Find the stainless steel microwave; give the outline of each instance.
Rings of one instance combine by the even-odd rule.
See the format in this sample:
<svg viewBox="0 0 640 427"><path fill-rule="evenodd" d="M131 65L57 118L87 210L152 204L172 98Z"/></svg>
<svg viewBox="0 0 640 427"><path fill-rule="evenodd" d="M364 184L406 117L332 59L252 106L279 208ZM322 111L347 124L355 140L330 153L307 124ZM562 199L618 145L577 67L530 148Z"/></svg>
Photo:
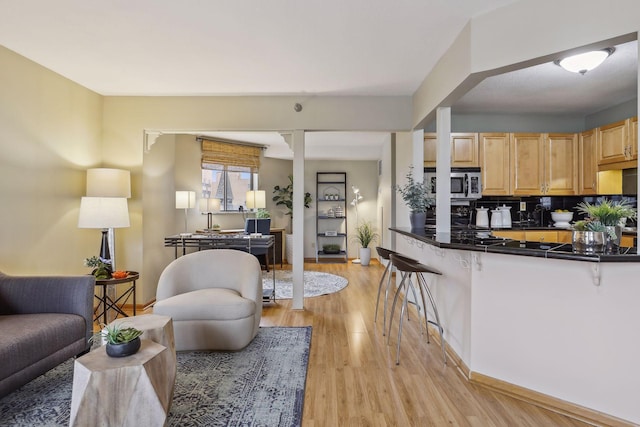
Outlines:
<svg viewBox="0 0 640 427"><path fill-rule="evenodd" d="M451 168L450 178L451 182L451 200L472 200L482 198L482 193L481 172L480 168L472 168ZM424 168L424 181L429 193L429 197L435 198L436 194L436 168Z"/></svg>

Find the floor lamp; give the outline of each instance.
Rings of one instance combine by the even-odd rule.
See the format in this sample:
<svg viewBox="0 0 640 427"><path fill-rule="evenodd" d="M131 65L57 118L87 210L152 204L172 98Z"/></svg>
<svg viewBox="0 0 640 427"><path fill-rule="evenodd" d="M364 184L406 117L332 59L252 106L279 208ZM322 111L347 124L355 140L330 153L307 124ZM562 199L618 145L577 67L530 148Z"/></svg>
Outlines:
<svg viewBox="0 0 640 427"><path fill-rule="evenodd" d="M357 228L359 223L358 216L358 202L364 198L361 196L359 188L355 186L352 186L352 190L354 194L354 198L350 204L355 207L356 217L356 226ZM352 262L358 265L361 261L358 255ZM359 256L359 252L358 250L358 254Z"/></svg>
<svg viewBox="0 0 640 427"><path fill-rule="evenodd" d="M246 205L248 209L252 209L257 213L257 209L264 209L266 206L266 193L262 190L257 190L255 191L247 191L246 196ZM257 215L254 222L254 233L252 233L252 237L260 237L262 234L257 231L258 230Z"/></svg>
<svg viewBox="0 0 640 427"><path fill-rule="evenodd" d="M176 209L184 209L184 233L180 233L181 236L186 237L192 235L188 231L188 209L194 208L195 206L196 195L194 191L176 191L175 196L175 205Z"/></svg>

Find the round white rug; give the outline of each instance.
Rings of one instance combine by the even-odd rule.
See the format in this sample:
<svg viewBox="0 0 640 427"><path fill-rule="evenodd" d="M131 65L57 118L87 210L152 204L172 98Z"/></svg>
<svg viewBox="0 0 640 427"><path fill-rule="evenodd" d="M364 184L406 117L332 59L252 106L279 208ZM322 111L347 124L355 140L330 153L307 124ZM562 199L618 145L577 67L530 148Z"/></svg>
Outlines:
<svg viewBox="0 0 640 427"><path fill-rule="evenodd" d="M312 271L304 271L304 297L312 297L324 295L340 291L346 287L349 282L343 277L328 273ZM292 299L292 270L275 270L275 277L276 281L275 286L276 299ZM273 270L269 272L262 271L263 285L263 290L268 290L273 289Z"/></svg>

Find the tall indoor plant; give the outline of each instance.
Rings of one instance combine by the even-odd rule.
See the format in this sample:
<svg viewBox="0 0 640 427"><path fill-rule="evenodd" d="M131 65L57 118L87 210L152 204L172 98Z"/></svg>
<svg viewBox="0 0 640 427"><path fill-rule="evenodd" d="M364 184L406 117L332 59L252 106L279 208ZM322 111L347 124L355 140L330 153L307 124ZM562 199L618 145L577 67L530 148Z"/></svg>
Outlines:
<svg viewBox="0 0 640 427"><path fill-rule="evenodd" d="M283 206L287 209L285 214L289 216L292 221L293 217L293 175L289 175L289 184L282 187L278 185L274 186L272 201L274 201L277 206ZM285 234L285 244L286 258L289 263L292 259L292 249L293 245L292 224L291 226L291 233ZM304 200L304 204L305 208L309 208L312 201L311 193L305 191Z"/></svg>
<svg viewBox="0 0 640 427"><path fill-rule="evenodd" d="M368 266L370 262L371 256L371 248L369 248L369 245L377 240L379 236L374 230L373 225L369 222L364 222L356 227L356 233L353 237L360 245L359 253L360 263L361 265Z"/></svg>
<svg viewBox="0 0 640 427"><path fill-rule="evenodd" d="M433 202L428 196L428 190L424 182L415 180L413 174L413 165L411 165L406 176L407 183L402 186L399 185L395 186L395 190L399 192L410 210L410 219L412 228L424 228L426 220L426 212Z"/></svg>

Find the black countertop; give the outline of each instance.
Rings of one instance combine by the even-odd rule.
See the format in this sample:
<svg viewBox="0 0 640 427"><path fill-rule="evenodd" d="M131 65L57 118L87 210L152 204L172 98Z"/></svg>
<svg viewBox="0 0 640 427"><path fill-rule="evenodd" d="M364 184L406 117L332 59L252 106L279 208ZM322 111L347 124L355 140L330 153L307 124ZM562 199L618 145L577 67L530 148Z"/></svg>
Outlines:
<svg viewBox="0 0 640 427"><path fill-rule="evenodd" d="M391 227L390 230L437 247L464 250L524 256L528 256L579 261L602 262L640 262L640 257L637 253L637 248L620 248L619 254L592 254L574 253L571 243L547 243L524 241L492 236L491 230L481 229L454 229L449 233L436 233L434 228L416 229L411 229L407 227ZM562 230L557 228L541 227L530 227L525 230ZM510 229L499 229L515 231L524 230L526 228L512 228Z"/></svg>

